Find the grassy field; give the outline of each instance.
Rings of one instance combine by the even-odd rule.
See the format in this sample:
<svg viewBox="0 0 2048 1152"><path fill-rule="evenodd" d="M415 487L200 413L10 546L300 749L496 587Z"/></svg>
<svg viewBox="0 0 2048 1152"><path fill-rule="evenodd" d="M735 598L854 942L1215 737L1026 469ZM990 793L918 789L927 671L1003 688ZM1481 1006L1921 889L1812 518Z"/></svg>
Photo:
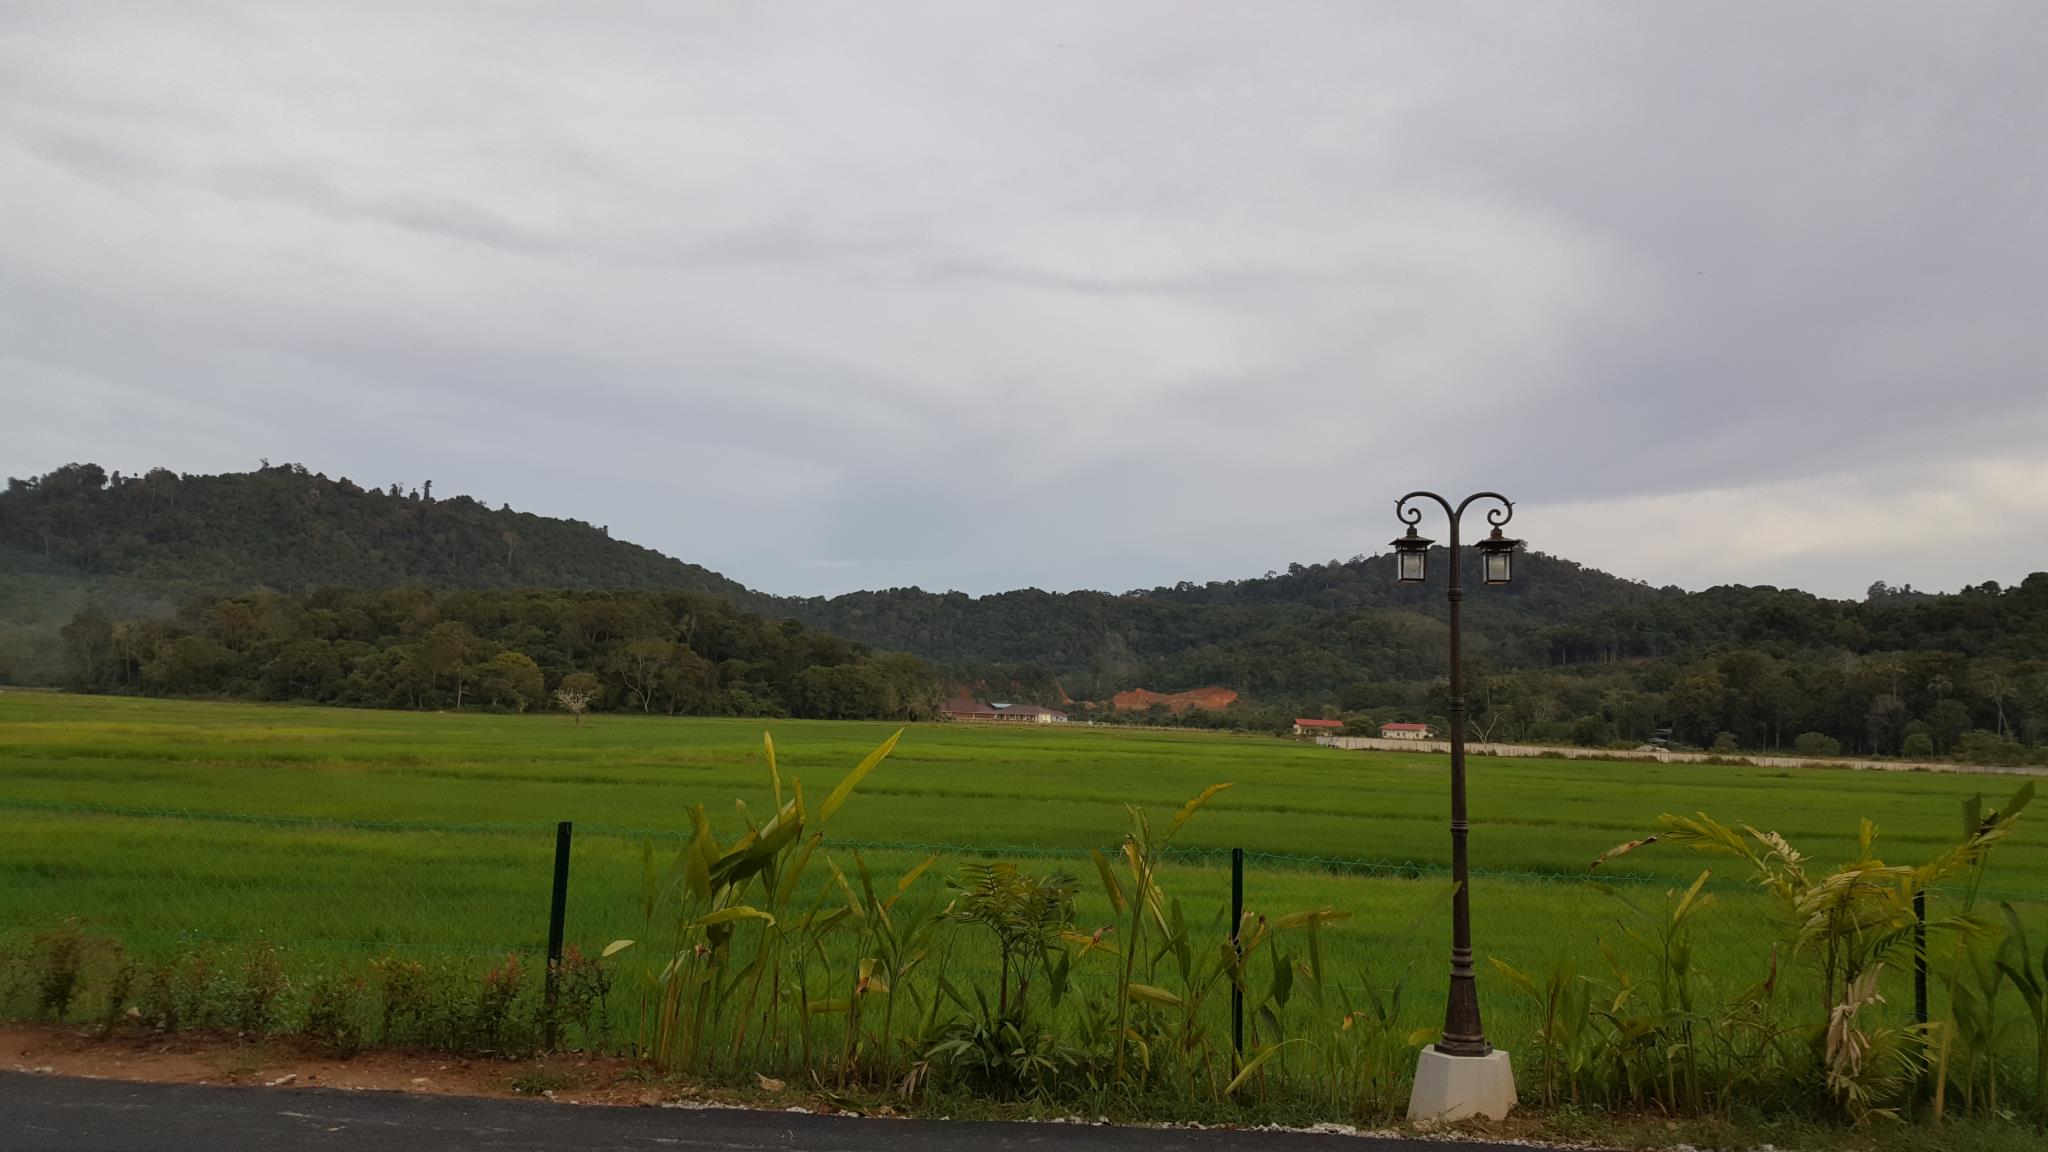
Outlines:
<svg viewBox="0 0 2048 1152"><path fill-rule="evenodd" d="M577 823L569 936L587 948L640 933L641 847L671 853L699 803L727 833L741 827L734 800L768 810L761 731L773 731L783 771L819 796L892 729L889 725L597 716L578 727L562 716L429 715L0 692L0 931L26 932L73 915L140 948L200 939L269 939L307 955L343 948L474 955L538 947L545 935L554 821ZM1247 904L1273 914L1325 904L1353 914L1331 937L1331 954L1343 983L1385 986L1409 972L1411 1015L1426 1024L1439 1014L1447 925L1444 757L1333 751L1274 738L1077 728L1020 730L919 724L832 823L827 845L849 871L856 851L879 876L895 877L931 853L942 858L917 891L935 895L964 850L982 850L1083 876L1082 924L1107 920L1084 850L1114 845L1126 825L1124 804L1144 805L1162 819L1209 783L1234 782L1187 828L1179 846L1216 852L1169 868L1163 884L1200 924L1219 919L1229 896L1225 849L1248 850ZM1487 955L1533 970L1619 933L1627 908L1584 883L1588 861L1604 849L1650 830L1659 812L1701 812L1778 831L1823 864L1853 857L1858 818L1876 820L1888 860L1918 863L1958 837L1960 801L1976 791L2002 803L2016 781L1960 775L1481 759L1472 765L1474 916L1491 1025L1512 1046L1529 1017L1483 966ZM1706 945L1731 981L1757 979L1769 954L1763 908L1725 861L1652 849L1622 860L1620 888L1642 904L1711 865L1721 870ZM2048 810L1997 852L1988 886L2038 919L2048 904Z"/></svg>

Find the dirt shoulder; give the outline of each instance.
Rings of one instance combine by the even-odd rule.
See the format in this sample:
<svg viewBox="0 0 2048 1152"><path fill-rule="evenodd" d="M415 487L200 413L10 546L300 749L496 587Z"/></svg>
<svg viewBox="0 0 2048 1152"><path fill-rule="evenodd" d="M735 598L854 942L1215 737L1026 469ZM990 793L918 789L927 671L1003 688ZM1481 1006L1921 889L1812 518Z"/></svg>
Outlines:
<svg viewBox="0 0 2048 1152"><path fill-rule="evenodd" d="M437 1054L371 1049L345 1059L324 1055L282 1038L252 1041L231 1036L200 1034L99 1036L80 1029L18 1024L0 1024L0 1066L15 1071L138 1082L242 1086L307 1087L499 1098L539 1096L572 1103L652 1106L700 1097L696 1091L653 1082L635 1063L621 1058L564 1053L517 1061L463 1059ZM757 1101L731 1100L735 1104L771 1104L774 1096L764 1091Z"/></svg>
<svg viewBox="0 0 2048 1152"><path fill-rule="evenodd" d="M129 1083L404 1094L410 1096L509 1100L541 1098L555 1103L653 1109L742 1109L756 1113L907 1117L880 1098L848 1096L768 1079L744 1087L688 1085L652 1074L641 1064L625 1058L564 1053L523 1060L466 1059L433 1053L372 1049L341 1060L280 1037L253 1042L233 1035L118 1033L102 1037L90 1029L0 1022L0 1071ZM1626 1149L1772 1148L1849 1152L2032 1152L2041 1145L2024 1120L1968 1121L1944 1124L1883 1124L1861 1129L1796 1121L1681 1120L1652 1115L1561 1111L1550 1114L1520 1111L1503 1123L1369 1130L1334 1123L1291 1128L1140 1124L1128 1129L1039 1114L1025 1108L957 1100L916 1110L930 1119L950 1119L940 1130L957 1134L1001 1130L1026 1133L1016 1138L1033 1148L1047 1147L1053 1131L1146 1134L1146 1140L1171 1132L1207 1137L1231 1130L1269 1137L1279 1131L1346 1139L1343 1146L1357 1149L1500 1148L1505 1145ZM1029 1124L1014 1130L985 1121L1065 1120L1065 1124Z"/></svg>

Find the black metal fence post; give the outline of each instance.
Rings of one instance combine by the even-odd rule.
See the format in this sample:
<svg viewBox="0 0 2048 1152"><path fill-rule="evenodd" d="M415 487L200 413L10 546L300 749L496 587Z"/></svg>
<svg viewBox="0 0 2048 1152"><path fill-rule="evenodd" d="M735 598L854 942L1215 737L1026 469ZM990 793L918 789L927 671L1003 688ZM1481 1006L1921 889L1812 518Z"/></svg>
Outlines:
<svg viewBox="0 0 2048 1152"><path fill-rule="evenodd" d="M1924 889L1916 889L1913 896L1913 907L1915 922L1913 935L1914 947L1914 1019L1923 1031L1929 1020L1928 983L1928 965L1926 949L1926 893ZM1924 1070L1920 1077L1924 1090L1926 1077Z"/></svg>
<svg viewBox="0 0 2048 1152"><path fill-rule="evenodd" d="M1928 992L1928 967L1926 951L1926 892L1922 889L1914 891L1913 903L1915 919L1914 936L1914 973L1915 1017L1916 1023L1923 1026L1928 1023L1929 1015Z"/></svg>
<svg viewBox="0 0 2048 1152"><path fill-rule="evenodd" d="M1232 1035L1234 1051L1241 1056L1243 1049L1243 1002L1242 953L1239 949L1239 932L1243 916L1244 849L1234 847L1232 854L1231 944L1239 962L1239 971L1233 979L1231 995L1232 1015Z"/></svg>
<svg viewBox="0 0 2048 1152"><path fill-rule="evenodd" d="M547 948L547 968L544 987L546 1030L546 1045L550 1050L558 1046L559 1030L556 1011L558 971L562 961L572 833L572 822L563 820L557 827L550 918Z"/></svg>

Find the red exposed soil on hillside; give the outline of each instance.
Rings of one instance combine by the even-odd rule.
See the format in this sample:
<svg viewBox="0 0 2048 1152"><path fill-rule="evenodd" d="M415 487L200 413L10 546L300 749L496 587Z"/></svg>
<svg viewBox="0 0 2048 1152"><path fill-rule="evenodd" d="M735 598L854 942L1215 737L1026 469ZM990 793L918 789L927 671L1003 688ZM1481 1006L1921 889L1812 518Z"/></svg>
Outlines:
<svg viewBox="0 0 2048 1152"><path fill-rule="evenodd" d="M1156 705L1163 705L1176 715L1197 709L1221 711L1238 699L1239 693L1222 687L1207 687L1179 693L1168 694L1142 689L1127 690L1112 697L1109 703L1113 712L1144 711Z"/></svg>

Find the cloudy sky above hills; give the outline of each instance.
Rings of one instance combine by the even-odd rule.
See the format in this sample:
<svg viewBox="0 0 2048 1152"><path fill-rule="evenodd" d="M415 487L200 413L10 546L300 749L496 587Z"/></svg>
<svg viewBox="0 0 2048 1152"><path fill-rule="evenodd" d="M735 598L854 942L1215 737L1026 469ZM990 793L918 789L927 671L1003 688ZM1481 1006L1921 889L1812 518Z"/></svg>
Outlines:
<svg viewBox="0 0 2048 1152"><path fill-rule="evenodd" d="M1116 588L1228 577L1384 547L1396 495L1415 487L1506 490L1531 545L1659 584L1778 583L1852 596L1876 579L1942 588L2048 569L2048 7L2037 4L1030 4L82 3L3 0L0 19L0 471L29 475L73 459L212 472L289 459L370 485L400 481L591 522L775 593L883 586Z"/></svg>

